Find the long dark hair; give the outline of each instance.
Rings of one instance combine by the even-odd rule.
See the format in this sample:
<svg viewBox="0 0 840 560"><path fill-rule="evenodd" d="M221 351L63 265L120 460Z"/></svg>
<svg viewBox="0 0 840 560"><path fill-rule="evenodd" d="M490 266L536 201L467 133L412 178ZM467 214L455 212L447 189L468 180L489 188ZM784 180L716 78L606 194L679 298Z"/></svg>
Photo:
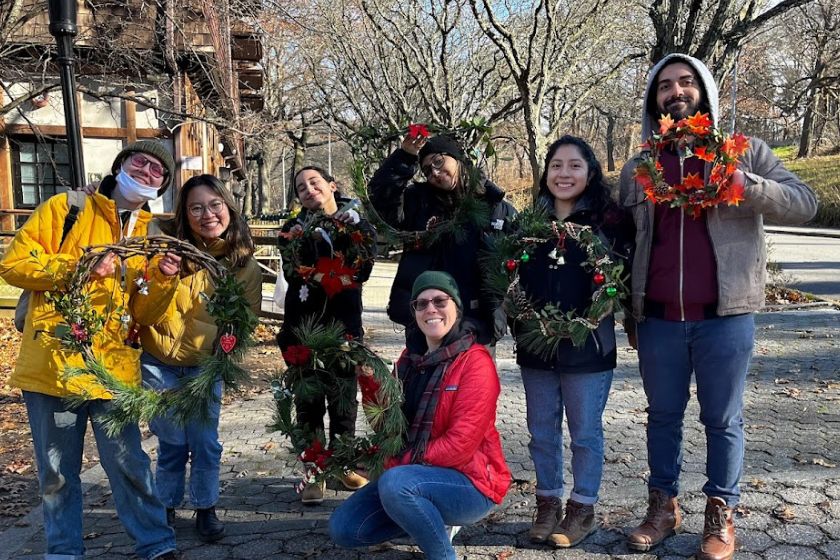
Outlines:
<svg viewBox="0 0 840 560"><path fill-rule="evenodd" d="M187 200L190 191L197 187L204 186L210 189L224 201L227 206L230 218L230 222L228 227L221 237L227 244L227 252L226 256L233 267L243 267L254 253L255 249L248 226L238 209L232 195L221 180L212 175L203 174L190 178L179 191L176 202L175 217L175 233L178 238L190 241L194 245L201 246L190 228L187 207Z"/></svg>
<svg viewBox="0 0 840 560"><path fill-rule="evenodd" d="M601 215L612 202L610 187L604 177L602 167L590 145L584 139L571 135L564 135L549 146L545 159L543 172L539 182L538 201L544 204L552 200L552 209L554 198L547 185L547 176L550 161L558 149L565 145L573 145L578 148L589 170L589 180L580 198L586 198L592 210Z"/></svg>

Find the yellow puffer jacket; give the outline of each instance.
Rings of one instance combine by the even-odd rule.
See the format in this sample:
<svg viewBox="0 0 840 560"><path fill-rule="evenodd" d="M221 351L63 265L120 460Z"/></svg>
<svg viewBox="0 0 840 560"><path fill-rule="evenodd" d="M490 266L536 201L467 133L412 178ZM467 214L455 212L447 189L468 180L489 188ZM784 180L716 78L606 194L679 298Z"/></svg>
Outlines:
<svg viewBox="0 0 840 560"><path fill-rule="evenodd" d="M87 393L97 398L108 398L108 394L94 385L90 379L78 378L68 381L62 379L65 366L83 366L81 356L62 351L60 342L51 336L58 324L63 322L60 316L46 301L44 291L65 287L54 285L54 278L63 278L73 271L84 247L116 242L121 239L122 230L114 201L100 194L90 196L63 244L59 248L65 218L69 210L67 194L53 196L39 206L13 239L0 264L0 275L7 283L32 291L19 356L10 383L24 390L58 397ZM117 311L120 306L127 308L128 296L122 286L134 286L134 281L145 262L144 257L134 257L126 261L126 283L120 282L121 267L117 266L114 276L93 281L89 295L93 307L107 318L104 328L94 339L93 352L114 376L127 383L138 384L140 380L139 352L124 344L126 330ZM145 236L151 214L140 210L132 236ZM147 301L147 306L160 309L167 303L160 299Z"/></svg>
<svg viewBox="0 0 840 560"><path fill-rule="evenodd" d="M215 290L205 269L184 277L177 283L170 281L162 275L156 265L149 268L149 292L147 296L135 295L132 301L132 316L141 325L140 336L142 349L167 365L188 367L199 365L202 359L212 352L217 330L214 320L207 311L202 293L209 297ZM256 260L252 258L235 272L237 279L244 284L246 298L254 312L259 312L262 298L261 289L262 276ZM218 258L226 254L226 243L220 239L199 248ZM163 299L169 302L164 313L157 305L144 305L144 298Z"/></svg>

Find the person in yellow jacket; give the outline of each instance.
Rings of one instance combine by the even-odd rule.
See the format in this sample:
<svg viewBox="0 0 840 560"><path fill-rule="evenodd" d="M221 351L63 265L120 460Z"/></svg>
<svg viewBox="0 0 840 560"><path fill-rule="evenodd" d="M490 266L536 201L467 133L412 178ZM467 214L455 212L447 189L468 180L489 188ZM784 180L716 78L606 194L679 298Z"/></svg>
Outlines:
<svg viewBox="0 0 840 560"><path fill-rule="evenodd" d="M146 305L144 297L135 298L132 303L139 302L133 314L140 328L142 376L144 383L158 390L170 389L199 374L201 361L212 353L217 330L214 320L206 310L206 297L214 292L206 270L196 270L169 253L162 258L159 269L151 267L149 285L151 297L158 291L168 294L169 305L164 313L158 313L159 307ZM219 497L219 476L222 446L218 439L221 391L221 379L216 384L216 402L211 404L210 423L196 421L182 426L166 417L158 417L150 423L151 430L158 437L159 443L156 479L158 494L166 507L168 520L174 525L176 509L184 499L186 463L190 462L190 502L196 510L196 529L202 539L211 543L224 535L224 526L217 517L215 506ZM261 272L253 256L254 246L246 223L237 209L230 193L218 178L206 174L193 177L184 184L177 197L174 223L162 224L162 228L215 257L232 270L245 288L246 297L253 310L258 313L261 303ZM164 272L180 272L180 281L171 282Z"/></svg>
<svg viewBox="0 0 840 560"><path fill-rule="evenodd" d="M98 193L90 196L62 244L63 227L70 208L67 194L55 195L40 205L15 236L0 263L0 275L7 283L32 291L23 333L20 353L10 383L22 390L30 425L42 497L47 559L83 560L81 462L87 421L91 418L101 463L108 476L118 515L128 534L135 540L137 556L147 559L175 558L175 534L167 524L165 508L157 497L148 456L142 451L139 428L135 423L111 438L97 420L110 407L109 395L82 378L64 379L65 367L82 365L81 357L64 352L53 332L63 319L46 300L44 291L66 287L56 283L71 273L86 246L117 242L124 237L145 235L151 217L147 203L165 192L176 170L173 158L159 141L140 141L125 147L114 160L110 174L103 179ZM145 263L141 256L121 263L110 254L91 272L89 294L91 305L106 318L103 330L95 336L92 351L114 376L134 386L140 382L139 351L125 344L128 324L119 308L127 309L128 292ZM72 409L62 398L74 394L92 394L98 397ZM159 308L166 303L147 297L148 308Z"/></svg>

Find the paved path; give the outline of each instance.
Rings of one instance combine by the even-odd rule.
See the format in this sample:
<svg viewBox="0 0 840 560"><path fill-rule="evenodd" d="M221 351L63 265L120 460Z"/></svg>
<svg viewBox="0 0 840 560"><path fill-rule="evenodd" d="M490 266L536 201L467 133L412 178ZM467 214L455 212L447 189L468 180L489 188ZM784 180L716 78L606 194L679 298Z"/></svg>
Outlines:
<svg viewBox="0 0 840 560"><path fill-rule="evenodd" d="M832 237L827 236L784 233L768 233L768 260L779 265L782 275L782 282L786 285L814 294L822 298L840 302L840 231L836 230L832 232L824 231L823 234L832 233ZM795 228L788 228L789 231L796 231ZM801 230L806 233L810 230Z"/></svg>
<svg viewBox="0 0 840 560"><path fill-rule="evenodd" d="M840 312L825 309L758 314L757 343L746 392L747 443L742 504L738 513L739 560L834 560L840 558L840 339ZM526 534L533 506L533 473L527 449L524 396L508 339L499 346L498 355L503 391L499 407L498 423L515 483L502 506L484 522L464 529L455 539L459 556L470 559L622 558L626 560L688 558L694 554L702 531L704 443L695 400L689 406L685 435L685 462L681 499L687 530L646 555L628 552L622 534L645 513L647 468L644 443L645 401L636 370L636 356L621 337L618 369L605 419L607 449L602 498L598 510L603 528L576 549L560 553L528 543ZM269 394L263 394L225 406L220 427L225 447L222 469L223 488L219 508L228 533L221 542L207 546L196 539L191 511L181 510L176 524L179 546L187 559L402 559L422 557L408 542L359 552L335 549L327 537L326 524L331 511L348 494L332 485L322 506L303 507L291 487L298 477L298 466L280 435L264 431L273 411ZM89 558L131 558L132 547L117 520L101 467L84 473L87 484L85 526ZM38 509L20 524L0 535L0 558L37 559L44 546ZM379 311L366 315L372 343L392 359L398 351L401 337Z"/></svg>

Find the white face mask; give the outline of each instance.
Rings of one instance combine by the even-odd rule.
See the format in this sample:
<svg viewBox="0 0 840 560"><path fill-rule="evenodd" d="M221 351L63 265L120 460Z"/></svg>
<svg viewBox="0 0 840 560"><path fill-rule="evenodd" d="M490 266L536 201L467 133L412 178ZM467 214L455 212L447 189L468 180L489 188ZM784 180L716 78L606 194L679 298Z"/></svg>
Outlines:
<svg viewBox="0 0 840 560"><path fill-rule="evenodd" d="M154 200L158 197L158 188L145 185L134 179L123 170L116 175L116 180L120 193L125 200L134 204L140 204Z"/></svg>

